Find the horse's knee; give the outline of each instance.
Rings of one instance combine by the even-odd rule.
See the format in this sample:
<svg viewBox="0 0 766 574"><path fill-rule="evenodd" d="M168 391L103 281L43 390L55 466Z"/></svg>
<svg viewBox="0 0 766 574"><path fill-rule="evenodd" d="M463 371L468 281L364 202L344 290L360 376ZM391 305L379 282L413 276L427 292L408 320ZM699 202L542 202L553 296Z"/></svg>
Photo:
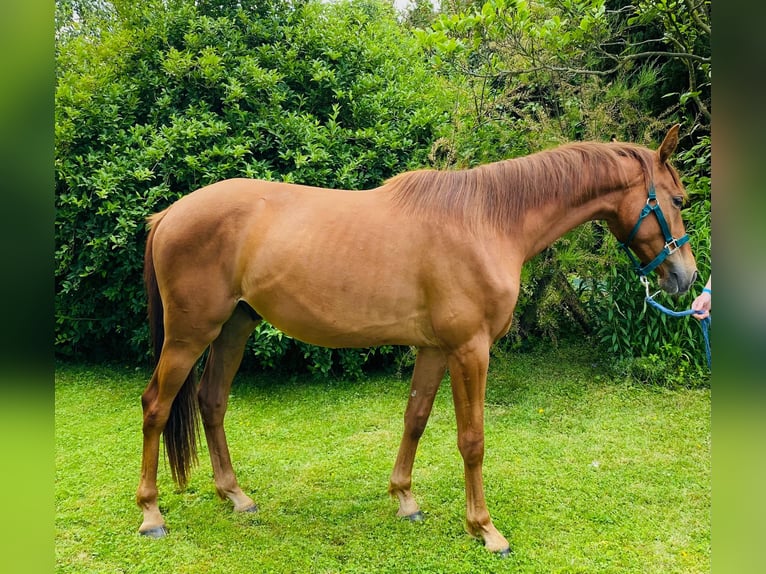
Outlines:
<svg viewBox="0 0 766 574"><path fill-rule="evenodd" d="M424 433L428 419L428 415L418 415L406 421L407 433L411 440L418 441Z"/></svg>
<svg viewBox="0 0 766 574"><path fill-rule="evenodd" d="M467 431L460 434L458 438L458 447L466 465L471 465L481 463L484 455L484 436L482 432Z"/></svg>

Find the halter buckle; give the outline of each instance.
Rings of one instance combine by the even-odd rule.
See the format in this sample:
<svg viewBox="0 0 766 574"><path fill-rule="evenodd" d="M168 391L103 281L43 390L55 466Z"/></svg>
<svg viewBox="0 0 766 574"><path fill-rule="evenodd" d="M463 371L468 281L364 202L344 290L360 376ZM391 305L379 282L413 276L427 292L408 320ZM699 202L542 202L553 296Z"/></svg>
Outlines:
<svg viewBox="0 0 766 574"><path fill-rule="evenodd" d="M665 244L664 248L667 252L668 256L672 254L682 246L677 242L680 241L676 238L673 238Z"/></svg>

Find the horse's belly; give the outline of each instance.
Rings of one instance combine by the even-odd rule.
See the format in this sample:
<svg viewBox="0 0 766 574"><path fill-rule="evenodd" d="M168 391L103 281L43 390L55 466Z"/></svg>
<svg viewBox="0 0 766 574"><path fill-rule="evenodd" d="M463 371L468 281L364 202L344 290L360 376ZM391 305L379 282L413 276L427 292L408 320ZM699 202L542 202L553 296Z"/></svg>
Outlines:
<svg viewBox="0 0 766 574"><path fill-rule="evenodd" d="M318 296L309 292L291 296L283 292L280 296L267 300L254 300L251 304L263 318L289 336L307 343L331 348L352 347L367 347L392 344L423 346L436 344L427 316L412 305L394 305L389 301L372 295L364 300L353 298L344 298L328 293Z"/></svg>

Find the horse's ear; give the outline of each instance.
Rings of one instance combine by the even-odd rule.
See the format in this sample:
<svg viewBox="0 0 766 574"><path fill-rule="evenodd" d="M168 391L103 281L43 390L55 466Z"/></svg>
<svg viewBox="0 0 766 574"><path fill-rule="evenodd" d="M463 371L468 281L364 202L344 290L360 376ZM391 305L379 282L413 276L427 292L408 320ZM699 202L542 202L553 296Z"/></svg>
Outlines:
<svg viewBox="0 0 766 574"><path fill-rule="evenodd" d="M658 151L660 162L665 164L675 150L678 144L680 124L675 124L670 128L661 145Z"/></svg>

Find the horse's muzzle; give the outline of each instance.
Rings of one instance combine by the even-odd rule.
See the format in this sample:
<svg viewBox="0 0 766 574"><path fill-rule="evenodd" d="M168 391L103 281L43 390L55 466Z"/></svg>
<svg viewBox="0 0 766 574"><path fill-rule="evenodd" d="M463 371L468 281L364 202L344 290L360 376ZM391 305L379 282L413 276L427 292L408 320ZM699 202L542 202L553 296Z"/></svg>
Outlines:
<svg viewBox="0 0 766 574"><path fill-rule="evenodd" d="M660 279L659 285L662 290L673 295L680 295L688 291L694 283L697 277L697 270L693 269L689 272L682 270L671 269L664 277Z"/></svg>

